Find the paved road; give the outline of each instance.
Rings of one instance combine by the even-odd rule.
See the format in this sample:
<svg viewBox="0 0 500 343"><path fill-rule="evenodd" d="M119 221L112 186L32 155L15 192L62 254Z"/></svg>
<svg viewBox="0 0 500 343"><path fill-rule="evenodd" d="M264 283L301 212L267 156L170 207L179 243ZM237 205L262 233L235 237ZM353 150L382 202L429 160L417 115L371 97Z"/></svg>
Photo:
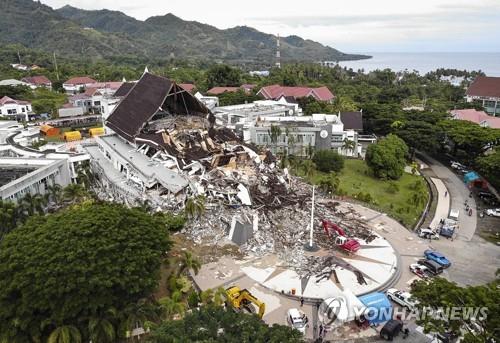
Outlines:
<svg viewBox="0 0 500 343"><path fill-rule="evenodd" d="M451 200L451 209L458 209L460 212L458 223L459 225L459 229L457 233L457 239L464 241L471 241L475 233L477 222L477 217L475 200L469 197L470 192L462 180L447 167L442 164L438 161L428 156L424 155L429 167L434 175L442 181L448 190L448 195ZM473 216L468 216L465 212L465 208L464 204L466 200L473 209Z"/></svg>
<svg viewBox="0 0 500 343"><path fill-rule="evenodd" d="M451 207L460 210L459 223L459 227L456 239L452 240L441 238L440 240L429 242L429 247L438 250L447 256L452 261L452 267L445 271L445 277L462 285L478 285L493 281L496 270L500 264L500 247L486 241L479 236L475 234L477 222L476 204L473 198L469 198L469 190L460 178L444 165L432 158L425 156L430 170L423 170L424 173L432 177L437 177L441 179L446 187L451 201ZM437 182L436 187L439 194L438 201L449 201L442 193L447 191ZM468 216L465 212L464 203L466 199L474 210L473 216Z"/></svg>

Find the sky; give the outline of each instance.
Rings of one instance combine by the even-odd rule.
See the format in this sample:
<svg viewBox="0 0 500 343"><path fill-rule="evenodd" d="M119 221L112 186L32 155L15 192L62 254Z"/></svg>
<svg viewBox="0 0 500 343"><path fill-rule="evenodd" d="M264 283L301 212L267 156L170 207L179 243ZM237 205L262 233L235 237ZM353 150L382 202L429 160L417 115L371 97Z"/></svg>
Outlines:
<svg viewBox="0 0 500 343"><path fill-rule="evenodd" d="M320 0L309 1L299 0L258 0L246 1L224 0L139 0L40 0L55 9L67 4L84 9L104 9L117 10L143 21L149 17L172 13L185 20L193 20L212 25L222 29L242 25L250 26L264 32L283 36L296 35L306 39L311 39L346 52L500 52L500 0Z"/></svg>

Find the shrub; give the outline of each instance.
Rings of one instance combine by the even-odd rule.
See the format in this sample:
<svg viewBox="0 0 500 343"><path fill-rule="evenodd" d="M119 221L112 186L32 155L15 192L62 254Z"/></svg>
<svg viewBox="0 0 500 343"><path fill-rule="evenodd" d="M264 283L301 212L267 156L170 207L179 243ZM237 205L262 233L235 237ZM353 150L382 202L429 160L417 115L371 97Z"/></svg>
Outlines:
<svg viewBox="0 0 500 343"><path fill-rule="evenodd" d="M315 153L313 158L313 162L314 162L318 170L327 173L333 172L331 171L339 172L343 169L344 165L344 158L335 151L331 150L320 150Z"/></svg>

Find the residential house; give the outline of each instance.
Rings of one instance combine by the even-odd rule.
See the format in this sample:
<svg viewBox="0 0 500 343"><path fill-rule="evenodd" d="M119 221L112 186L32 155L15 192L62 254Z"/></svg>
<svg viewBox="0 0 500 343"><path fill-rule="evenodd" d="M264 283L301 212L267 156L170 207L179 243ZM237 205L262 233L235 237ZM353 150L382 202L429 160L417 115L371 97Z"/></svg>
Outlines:
<svg viewBox="0 0 500 343"><path fill-rule="evenodd" d="M108 81L106 82L96 82L91 84L87 84L86 88L93 88L98 90L102 95L109 96L114 96L114 95L118 89L122 86L123 82L119 81Z"/></svg>
<svg viewBox="0 0 500 343"><path fill-rule="evenodd" d="M83 93L79 93L69 97L69 103L73 105L73 107L78 107L82 108L84 113L97 114L101 114L104 110L103 105L104 97L102 93L96 88L87 88Z"/></svg>
<svg viewBox="0 0 500 343"><path fill-rule="evenodd" d="M44 87L50 89L52 88L52 82L46 77L42 75L38 75L40 76L35 76L25 77L20 80L27 83L28 83L32 89L35 89L40 87Z"/></svg>
<svg viewBox="0 0 500 343"><path fill-rule="evenodd" d="M194 84L190 83L179 83L178 85L184 89L185 90L192 94L194 94L195 89L196 91L196 86Z"/></svg>
<svg viewBox="0 0 500 343"><path fill-rule="evenodd" d="M295 99L307 97L311 97L317 100L317 101L332 102L335 97L331 91L325 86L321 87L314 88L308 87L292 87L276 85L264 86L266 87L261 88L257 94L269 100L278 100L283 97L292 97Z"/></svg>
<svg viewBox="0 0 500 343"><path fill-rule="evenodd" d="M30 86L28 83L21 81L13 79L6 79L0 81L0 86L10 86L14 87L19 86L25 86L29 87Z"/></svg>
<svg viewBox="0 0 500 343"><path fill-rule="evenodd" d="M491 115L500 116L500 77L496 77L478 76L470 85L466 92L466 98L467 102L479 102L483 107L484 111Z"/></svg>
<svg viewBox="0 0 500 343"><path fill-rule="evenodd" d="M28 121L29 119L29 115L32 111L32 106L28 101L16 100L6 96L0 98L0 117L7 117L11 119L16 119Z"/></svg>
<svg viewBox="0 0 500 343"><path fill-rule="evenodd" d="M474 109L462 109L458 110L454 110L450 111L452 119L459 120L464 120L468 121L473 122L483 127L488 127L498 129L500 129L500 117L495 117L489 115L483 111L478 111Z"/></svg>
<svg viewBox="0 0 500 343"><path fill-rule="evenodd" d="M75 94L81 92L81 91L86 89L89 85L96 83L97 81L91 78L87 77L76 77L68 80L64 82L62 86L67 93L70 93Z"/></svg>
<svg viewBox="0 0 500 343"><path fill-rule="evenodd" d="M250 94L252 90L257 86L253 84L244 84L238 87L231 87L227 86L221 87L214 87L207 91L207 94L212 95L220 95L224 93L234 93L243 90L245 93Z"/></svg>
<svg viewBox="0 0 500 343"><path fill-rule="evenodd" d="M198 92L193 96L196 98L208 108L208 109L213 110L214 108L219 106L219 98L215 96L205 96L199 92Z"/></svg>

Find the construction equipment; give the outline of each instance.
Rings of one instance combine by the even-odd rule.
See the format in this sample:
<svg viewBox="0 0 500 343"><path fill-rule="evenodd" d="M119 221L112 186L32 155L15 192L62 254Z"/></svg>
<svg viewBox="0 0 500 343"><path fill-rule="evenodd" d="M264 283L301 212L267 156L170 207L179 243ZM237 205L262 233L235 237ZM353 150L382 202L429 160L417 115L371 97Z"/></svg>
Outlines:
<svg viewBox="0 0 500 343"><path fill-rule="evenodd" d="M347 237L344 230L338 225L327 220L322 220L322 225L325 232L329 237L335 236L335 244L345 251L349 253L356 253L360 249L361 245L357 240Z"/></svg>
<svg viewBox="0 0 500 343"><path fill-rule="evenodd" d="M255 313L255 309L251 306L252 302L258 309L258 314L259 318L263 317L265 310L265 304L252 295L247 289L241 290L238 286L233 286L226 289L226 299L227 297L226 305L229 306L229 305L236 311L241 312L245 310L251 313Z"/></svg>

